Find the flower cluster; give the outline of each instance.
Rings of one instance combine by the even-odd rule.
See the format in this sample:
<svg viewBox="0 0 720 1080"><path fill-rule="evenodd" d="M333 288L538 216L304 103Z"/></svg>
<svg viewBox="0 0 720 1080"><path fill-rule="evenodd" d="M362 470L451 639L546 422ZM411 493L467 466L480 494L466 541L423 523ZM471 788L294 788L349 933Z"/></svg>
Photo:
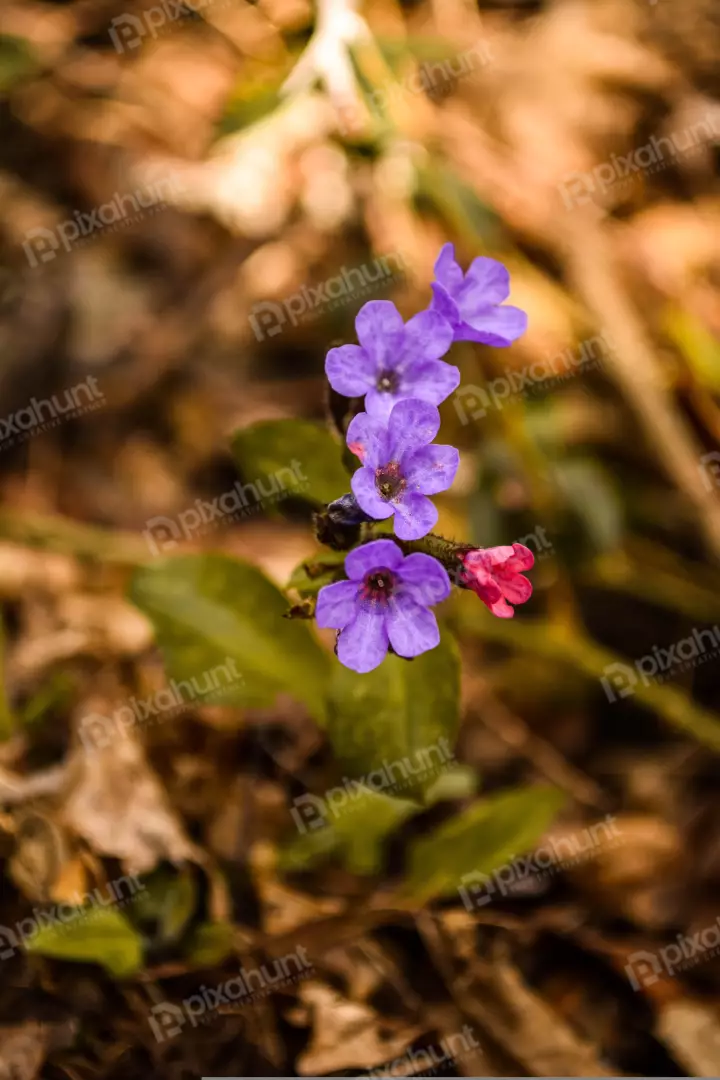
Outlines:
<svg viewBox="0 0 720 1080"><path fill-rule="evenodd" d="M508 270L500 263L487 257L476 258L465 275L455 260L452 243L444 246L436 262L431 307L405 322L392 302L372 301L362 306L355 323L359 344L330 349L326 359L326 373L333 390L350 399L364 398L364 410L353 417L346 432L347 446L361 463L351 479L352 493L328 507L330 520L360 527L360 523L393 518L394 534L400 542L416 542L428 536L439 515L430 497L451 487L460 461L457 448L434 443L440 427L439 405L459 386L460 370L442 359L455 341L470 341L506 347L525 331L527 318L519 309L503 304L510 292ZM319 592L316 610L318 625L338 630L337 655L343 664L361 673L380 665L388 650L410 659L438 645L438 623L429 608L450 595L450 579L443 563L433 555L417 552L405 555L399 544L386 538L362 544L346 556L346 579L324 587ZM521 545L480 550L436 539L448 549L456 585L474 590L493 613L501 617L513 616L512 603L524 603L532 593L531 583L519 572L533 566L533 554Z"/></svg>

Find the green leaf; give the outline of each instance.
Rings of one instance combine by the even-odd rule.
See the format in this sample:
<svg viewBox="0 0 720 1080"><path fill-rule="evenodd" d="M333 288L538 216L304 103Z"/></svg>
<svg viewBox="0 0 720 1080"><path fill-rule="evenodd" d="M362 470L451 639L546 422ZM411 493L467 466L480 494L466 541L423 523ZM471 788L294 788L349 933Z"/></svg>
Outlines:
<svg viewBox="0 0 720 1080"><path fill-rule="evenodd" d="M320 507L349 491L349 480L341 459L342 447L325 426L306 420L283 420L262 421L234 433L231 444L234 458L244 478L244 483L250 482L255 485L261 504L265 507L263 491L268 488L275 493L269 497L276 500L291 496L303 499Z"/></svg>
<svg viewBox="0 0 720 1080"><path fill-rule="evenodd" d="M350 782L326 792L322 798L310 795L301 796L295 800L294 817L303 834L281 850L279 865L285 871L301 870L321 859L337 853L349 871L359 874L375 874L380 869L382 860L382 840L405 821L423 808L418 803L373 791L356 783Z"/></svg>
<svg viewBox="0 0 720 1080"><path fill-rule="evenodd" d="M492 248L498 248L501 234L501 223L490 206L482 201L474 190L467 184L450 168L438 159L431 158L417 170L417 199L430 203L456 234L465 237L476 237Z"/></svg>
<svg viewBox="0 0 720 1080"><path fill-rule="evenodd" d="M14 85L35 72L39 68L39 63L33 52L30 44L26 39L5 34L0 34L0 98L12 89Z"/></svg>
<svg viewBox="0 0 720 1080"><path fill-rule="evenodd" d="M416 797L437 780L438 774L455 765L452 750L459 723L459 659L456 642L448 629L443 629L439 646L411 661L389 655L378 668L367 674L358 674L338 664L334 667L330 683L327 732L336 756L353 778L362 777L373 790Z"/></svg>
<svg viewBox="0 0 720 1080"><path fill-rule="evenodd" d="M442 825L429 836L416 841L410 848L407 878L399 893L400 898L412 905L425 903L435 897L454 893L462 886L464 877L470 874L489 875L516 856L528 851L542 836L564 802L564 794L554 788L538 786L513 790L481 801Z"/></svg>
<svg viewBox="0 0 720 1080"><path fill-rule="evenodd" d="M196 880L188 867L179 872L162 865L144 879L143 888L132 900L129 906L128 913L134 924L144 931L149 924L154 930L153 943L167 944L178 941L182 936L194 913L198 902L198 889Z"/></svg>
<svg viewBox="0 0 720 1080"><path fill-rule="evenodd" d="M119 911L108 908L76 908L74 916L57 925L40 926L36 932L24 941L27 952L70 961L98 963L112 975L119 978L130 976L142 968L143 958L141 939L129 922Z"/></svg>
<svg viewBox="0 0 720 1080"><path fill-rule="evenodd" d="M235 932L234 927L229 923L203 924L197 928L190 943L187 955L191 962L199 967L212 967L222 963L232 951Z"/></svg>
<svg viewBox="0 0 720 1080"><path fill-rule="evenodd" d="M132 576L130 599L153 621L170 676L190 689L179 691L187 701L195 688L213 685L212 693L197 697L199 701L239 706L261 707L273 704L278 693L287 693L306 704L317 719L324 715L328 658L303 622L284 619L288 600L256 567L225 555L186 555L141 568Z"/></svg>
<svg viewBox="0 0 720 1080"><path fill-rule="evenodd" d="M305 560L296 567L287 583L287 588L295 590L304 596L315 596L322 587L344 577L343 567L347 552L324 551L318 553L317 557Z"/></svg>

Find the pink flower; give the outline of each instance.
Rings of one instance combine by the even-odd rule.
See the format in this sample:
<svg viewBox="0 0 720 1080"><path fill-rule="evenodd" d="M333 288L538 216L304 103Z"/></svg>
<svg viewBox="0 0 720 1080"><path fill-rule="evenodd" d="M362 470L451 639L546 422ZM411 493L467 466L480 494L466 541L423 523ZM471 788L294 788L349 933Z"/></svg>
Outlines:
<svg viewBox="0 0 720 1080"><path fill-rule="evenodd" d="M514 610L510 603L518 604L526 602L532 594L532 583L519 571L528 570L534 565L534 556L528 548L520 544L516 544L468 551L462 558L461 583L475 592L494 615L503 618L513 618Z"/></svg>

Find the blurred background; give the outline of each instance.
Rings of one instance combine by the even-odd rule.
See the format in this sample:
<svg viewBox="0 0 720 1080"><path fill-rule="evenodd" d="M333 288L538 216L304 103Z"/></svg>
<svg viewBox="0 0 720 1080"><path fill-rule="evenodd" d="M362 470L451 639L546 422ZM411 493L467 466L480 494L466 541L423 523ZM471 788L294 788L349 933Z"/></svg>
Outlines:
<svg viewBox="0 0 720 1080"><path fill-rule="evenodd" d="M718 186L720 10L711 0L317 0L164 0L152 6L125 0L3 0L0 16L0 581L4 626L0 761L1 956L0 1075L53 1079L360 1074L396 1061L391 1075L717 1075L720 1070L720 772L720 206ZM450 601L443 618L462 658L459 705L431 699L423 719L414 710L430 682L458 676L388 660L385 722L418 722L421 748L448 734L454 760L445 785L418 806L387 796L318 828L303 799L349 781L331 717L350 716L361 733L383 710L352 683L325 726L311 705L333 678L332 638L283 619L275 585L299 605L321 557L308 512L344 490L328 441L327 349L354 340L354 316L368 299L393 299L406 319L429 304L434 259L449 240L463 266L482 253L509 266L514 304L529 312L529 331L509 349L453 345L463 382L442 408L442 441L461 447L459 478L437 501L442 535L482 547L521 541L535 553L534 596L511 620L494 619L471 592ZM215 673L210 703L154 698L196 646ZM442 867L443 852L488 833L481 815L510 789L520 800L481 859ZM234 622L251 612L266 650L263 692L234 682L252 648L253 626L233 652ZM167 570L162 602L150 579L200 552L242 559L242 575L214 561L186 607L191 571ZM212 996L239 967L263 984L247 1003ZM371 734L350 777L366 775L391 753ZM273 982L272 959L300 951L296 966ZM96 913L75 919L78 897ZM94 890L116 889L102 909ZM532 848L546 861L517 863Z"/></svg>

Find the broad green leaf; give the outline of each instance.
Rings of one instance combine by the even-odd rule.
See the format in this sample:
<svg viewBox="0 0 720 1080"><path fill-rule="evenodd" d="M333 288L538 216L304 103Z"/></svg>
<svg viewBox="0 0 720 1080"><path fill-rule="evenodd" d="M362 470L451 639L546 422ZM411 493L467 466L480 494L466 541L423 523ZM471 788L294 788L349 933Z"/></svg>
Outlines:
<svg viewBox="0 0 720 1080"><path fill-rule="evenodd" d="M198 900L197 881L188 868L178 872L163 865L144 878L143 888L131 901L128 913L134 924L144 931L147 925L151 926L154 932L153 941L168 944L181 938L195 911Z"/></svg>
<svg viewBox="0 0 720 1080"><path fill-rule="evenodd" d="M374 874L381 868L382 840L410 817L423 809L419 803L373 791L355 782L350 781L326 792L324 796L304 795L295 800L293 815L302 834L283 849L280 856L280 868L288 871L301 870L320 859L337 853L351 872L362 874Z"/></svg>
<svg viewBox="0 0 720 1080"><path fill-rule="evenodd" d="M319 553L316 558L307 559L296 567L287 583L287 588L296 590L304 596L311 596L316 595L322 587L333 582L344 576L343 567L347 552L324 551Z"/></svg>
<svg viewBox="0 0 720 1080"><path fill-rule="evenodd" d="M476 794L479 780L476 770L469 766L463 765L457 765L440 774L425 792L425 805L433 805L438 802L465 799Z"/></svg>
<svg viewBox="0 0 720 1080"><path fill-rule="evenodd" d="M225 555L186 555L140 568L133 577L130 589L131 600L152 619L169 674L181 694L184 700L192 699L193 689L211 687L210 692L194 699L206 703L259 707L272 704L278 693L286 693L305 703L317 719L323 716L328 659L304 623L284 619L288 600L256 567Z"/></svg>
<svg viewBox="0 0 720 1080"><path fill-rule="evenodd" d="M342 447L325 426L311 421L282 419L262 421L234 433L231 444L234 458L243 476L243 485L253 484L257 492L257 499L264 509L288 497L301 498L318 506L328 503L349 490L349 480L342 462Z"/></svg>
<svg viewBox="0 0 720 1080"><path fill-rule="evenodd" d="M425 903L432 898L457 892L469 874L489 875L516 856L528 851L542 836L564 802L564 794L557 789L539 786L518 789L482 800L442 825L430 835L416 841L410 848L407 877L399 892L399 897L412 905Z"/></svg>
<svg viewBox="0 0 720 1080"><path fill-rule="evenodd" d="M99 964L111 974L119 978L130 976L142 968L143 958L141 938L121 912L110 908L91 907L86 909L76 908L62 923L43 926L25 940L26 951L50 957L77 962L94 962Z"/></svg>
<svg viewBox="0 0 720 1080"><path fill-rule="evenodd" d="M416 797L437 780L438 775L456 764L452 750L459 723L459 660L457 646L451 633L444 627L439 646L411 661L390 655L373 672L358 674L338 664L334 666L330 682L327 731L336 756L353 778L363 778L368 787L388 794Z"/></svg>
<svg viewBox="0 0 720 1080"><path fill-rule="evenodd" d="M188 959L199 967L212 967L220 964L232 951L235 932L234 928L229 922L199 925L191 940L187 952Z"/></svg>

